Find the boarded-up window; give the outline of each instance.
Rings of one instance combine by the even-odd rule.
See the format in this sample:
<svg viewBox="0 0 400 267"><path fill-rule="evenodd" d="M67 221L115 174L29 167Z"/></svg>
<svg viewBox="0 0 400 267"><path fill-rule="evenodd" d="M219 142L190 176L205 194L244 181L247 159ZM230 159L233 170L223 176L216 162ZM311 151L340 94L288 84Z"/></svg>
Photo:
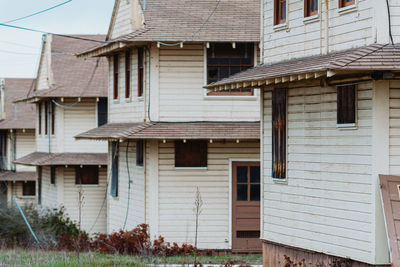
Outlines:
<svg viewBox="0 0 400 267"><path fill-rule="evenodd" d="M55 109L56 111L55 106L56 105L52 102L50 103L51 107L51 134L54 135L55 133Z"/></svg>
<svg viewBox="0 0 400 267"><path fill-rule="evenodd" d="M42 132L42 103L39 103L38 106L38 134L40 135Z"/></svg>
<svg viewBox="0 0 400 267"><path fill-rule="evenodd" d="M318 0L305 0L304 3L304 17L308 17L310 16L317 15L318 13Z"/></svg>
<svg viewBox="0 0 400 267"><path fill-rule="evenodd" d="M140 140L136 141L136 165L139 166L143 166L144 160L144 142L143 140Z"/></svg>
<svg viewBox="0 0 400 267"><path fill-rule="evenodd" d="M187 141L186 143L182 141L175 141L175 167L207 167L207 141Z"/></svg>
<svg viewBox="0 0 400 267"><path fill-rule="evenodd" d="M118 147L118 142L112 142L112 157L111 161L112 163L112 167L111 171L112 173L111 186L110 195L114 197L117 197L118 195L118 167L119 157L118 155L119 151Z"/></svg>
<svg viewBox="0 0 400 267"><path fill-rule="evenodd" d="M76 167L76 184L79 185L95 185L99 184L98 166L83 166L82 168L80 167Z"/></svg>
<svg viewBox="0 0 400 267"><path fill-rule="evenodd" d="M35 196L36 194L36 188L35 181L29 181L27 182L23 182L23 188L22 192L23 196Z"/></svg>
<svg viewBox="0 0 400 267"><path fill-rule="evenodd" d="M49 134L48 133L49 116L48 115L49 109L48 104L49 106L48 102L45 102L45 135Z"/></svg>
<svg viewBox="0 0 400 267"><path fill-rule="evenodd" d="M50 176L51 184L55 184L56 174L56 168L55 166L51 166L51 168L50 172L51 172Z"/></svg>
<svg viewBox="0 0 400 267"><path fill-rule="evenodd" d="M339 6L340 8L348 6L353 5L355 4L355 0L339 0Z"/></svg>
<svg viewBox="0 0 400 267"><path fill-rule="evenodd" d="M130 84L131 74L131 54L130 50L129 50L125 52L125 98L130 98L130 92L131 88Z"/></svg>
<svg viewBox="0 0 400 267"><path fill-rule="evenodd" d="M103 97L101 98L99 98L97 111L98 113L98 127L107 123L108 117L108 107L107 98Z"/></svg>
<svg viewBox="0 0 400 267"><path fill-rule="evenodd" d="M144 49L142 48L138 48L138 97L144 96L143 95L144 85Z"/></svg>
<svg viewBox="0 0 400 267"><path fill-rule="evenodd" d="M347 85L343 86L338 86L337 89L337 124L354 124L356 121L356 86L354 85Z"/></svg>
<svg viewBox="0 0 400 267"><path fill-rule="evenodd" d="M113 57L113 99L118 99L118 89L119 71L119 55L117 54L116 53Z"/></svg>
<svg viewBox="0 0 400 267"><path fill-rule="evenodd" d="M275 1L274 8L274 23L275 25L282 24L286 22L286 0L273 0Z"/></svg>
<svg viewBox="0 0 400 267"><path fill-rule="evenodd" d="M272 104L272 178L285 179L286 177L286 128L287 106L287 90L279 88L280 89L274 89L273 93Z"/></svg>
<svg viewBox="0 0 400 267"><path fill-rule="evenodd" d="M215 82L228 77L239 72L246 70L254 66L254 47L253 43L237 43L235 49L231 43L212 43L210 47L207 50L207 84ZM241 88L239 89L226 89L213 92L208 92L207 95L253 95L253 89Z"/></svg>

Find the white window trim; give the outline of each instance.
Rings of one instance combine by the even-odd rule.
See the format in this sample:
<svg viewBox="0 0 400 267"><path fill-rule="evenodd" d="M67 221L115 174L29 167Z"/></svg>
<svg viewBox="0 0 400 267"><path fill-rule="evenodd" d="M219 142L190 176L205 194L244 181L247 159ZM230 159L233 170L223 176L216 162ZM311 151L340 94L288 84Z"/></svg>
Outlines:
<svg viewBox="0 0 400 267"><path fill-rule="evenodd" d="M250 96L244 96L236 95L238 96L228 95L220 95L222 96L215 95L207 95L208 91L208 89L204 89L203 92L203 99L208 100L237 100L254 101L258 100L259 89L257 88L256 88L252 90L254 90L254 94ZM207 84L207 49L206 45L204 45L203 52L203 85L206 86ZM253 63L254 61L253 67L257 66L258 56L257 44L255 42L254 45L254 52L253 54L254 58Z"/></svg>
<svg viewBox="0 0 400 267"><path fill-rule="evenodd" d="M276 31L285 30L289 28L289 24L288 23L289 19L288 15L289 15L288 9L289 11L289 1L287 0L286 3L286 21L283 23L275 25L275 1L273 1L273 7L272 12L273 12L272 16L272 20L273 30Z"/></svg>
<svg viewBox="0 0 400 267"><path fill-rule="evenodd" d="M347 84L339 85L342 86L355 85L355 122L353 123L348 123L340 124L336 123L336 127L340 130L357 130L358 128L358 88L357 83L351 83ZM336 121L337 119L337 113L336 115ZM336 106L337 104L337 99L336 101ZM337 89L338 86L336 86L336 89ZM337 95L337 91L336 91L336 95Z"/></svg>
<svg viewBox="0 0 400 267"><path fill-rule="evenodd" d="M358 8L358 0L355 0L355 3L352 5L340 8L340 5L339 0L337 2L337 12L340 14L345 14L356 11Z"/></svg>

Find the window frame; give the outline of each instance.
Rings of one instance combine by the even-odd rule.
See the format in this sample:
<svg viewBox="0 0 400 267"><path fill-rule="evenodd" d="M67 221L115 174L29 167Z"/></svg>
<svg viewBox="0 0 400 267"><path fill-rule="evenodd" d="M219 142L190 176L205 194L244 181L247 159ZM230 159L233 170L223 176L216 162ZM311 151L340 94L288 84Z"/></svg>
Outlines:
<svg viewBox="0 0 400 267"><path fill-rule="evenodd" d="M143 97L144 89L144 56L145 58L144 52L144 48L142 47L138 47L137 52L138 57L137 66L138 77L137 92L137 96L139 97Z"/></svg>
<svg viewBox="0 0 400 267"><path fill-rule="evenodd" d="M53 185L55 185L56 175L56 166L51 166L50 169L50 183Z"/></svg>
<svg viewBox="0 0 400 267"><path fill-rule="evenodd" d="M47 100L44 104L45 120L45 130L44 134L47 135L49 134L49 107Z"/></svg>
<svg viewBox="0 0 400 267"><path fill-rule="evenodd" d="M356 4L356 0L350 0L350 2L346 2L346 0L338 0L339 2L339 8L344 8L355 5Z"/></svg>
<svg viewBox="0 0 400 267"><path fill-rule="evenodd" d="M85 165L83 166L76 166L75 169L75 185L78 186L98 186L99 184L99 167L96 165ZM96 181L93 183L82 183L82 177L84 170L87 171L91 171L89 172L94 173L94 176Z"/></svg>
<svg viewBox="0 0 400 267"><path fill-rule="evenodd" d="M125 53L125 99L130 99L131 95L131 50L127 50Z"/></svg>
<svg viewBox="0 0 400 267"><path fill-rule="evenodd" d="M36 195L36 182L34 181L25 181L27 182L23 182L22 191L22 196L25 197L35 197ZM28 188L26 187L29 185L33 186L33 192L34 192L33 194L29 192L27 192ZM29 190L32 190L32 188L29 188Z"/></svg>
<svg viewBox="0 0 400 267"><path fill-rule="evenodd" d="M136 143L136 166L141 167L145 166L144 165L144 159L145 141L143 140L137 140Z"/></svg>
<svg viewBox="0 0 400 267"><path fill-rule="evenodd" d="M283 182L287 180L287 141L288 133L287 129L288 121L287 119L288 115L288 89L284 88L274 88L272 92L272 119L271 124L272 136L272 165L271 176L275 181L279 181ZM281 171L279 170L280 166L284 169ZM284 111L283 114L279 112ZM279 146L277 149L277 144ZM282 123L283 125L279 125Z"/></svg>
<svg viewBox="0 0 400 267"><path fill-rule="evenodd" d="M355 127L357 123L357 116L358 118L357 111L358 110L357 105L358 101L357 96L357 85L355 84L345 84L347 85L342 85L336 86L336 93L337 97L336 106L337 110L336 119L336 123L337 127L341 128L350 127ZM353 96L352 111L354 118L352 118L352 121L343 121L339 118L344 117L339 113L344 110L343 109L343 104L340 103L340 99L344 99L339 97L339 93L340 94L339 90L342 89L346 90L347 87L347 91L348 90L352 90ZM354 87L351 89L349 89L349 87ZM347 97L345 98L348 98L348 94ZM345 111L348 112L350 111Z"/></svg>
<svg viewBox="0 0 400 267"><path fill-rule="evenodd" d="M315 11L311 11L311 1L315 1L313 0L304 0L304 18L307 18L318 15L319 13L319 0L316 0L316 9Z"/></svg>
<svg viewBox="0 0 400 267"><path fill-rule="evenodd" d="M274 8L273 10L274 14L273 19L274 17L274 22L273 24L274 26L283 25L287 23L287 0L274 0ZM285 4L285 8L284 12L281 12L280 6L281 2L284 2ZM284 13L285 17L284 19L279 18L279 15L280 13Z"/></svg>
<svg viewBox="0 0 400 267"><path fill-rule="evenodd" d="M119 61L119 54L117 53L113 55L113 99L115 100L119 99Z"/></svg>
<svg viewBox="0 0 400 267"><path fill-rule="evenodd" d="M208 168L208 140L189 140L185 142L182 140L176 140L174 143L174 167L177 169L204 169ZM187 153L199 152L198 150L194 149L190 145L194 146L197 145L201 146L199 151L204 154L199 156L199 160L198 164L191 164L181 161L182 158L188 159ZM182 157L181 154L182 152L186 153ZM182 149L188 149L185 151ZM185 148L183 147L188 146Z"/></svg>
<svg viewBox="0 0 400 267"><path fill-rule="evenodd" d="M119 185L119 144L117 141L113 141L112 143L111 141L111 180L110 191L110 195L115 198L118 197L119 193L118 187Z"/></svg>

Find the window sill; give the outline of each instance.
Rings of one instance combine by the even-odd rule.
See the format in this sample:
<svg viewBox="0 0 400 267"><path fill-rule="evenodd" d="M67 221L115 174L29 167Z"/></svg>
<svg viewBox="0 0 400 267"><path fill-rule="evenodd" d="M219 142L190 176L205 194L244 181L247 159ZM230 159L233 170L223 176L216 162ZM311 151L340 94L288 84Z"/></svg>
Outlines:
<svg viewBox="0 0 400 267"><path fill-rule="evenodd" d="M272 178L273 182L276 184L283 184L287 185L288 183L288 182L287 178L283 179L277 178Z"/></svg>
<svg viewBox="0 0 400 267"><path fill-rule="evenodd" d="M136 165L136 168L141 169L145 168L144 167L143 165Z"/></svg>
<svg viewBox="0 0 400 267"><path fill-rule="evenodd" d="M288 24L285 22L286 23L278 24L273 26L273 30L276 31L284 30L288 28Z"/></svg>
<svg viewBox="0 0 400 267"><path fill-rule="evenodd" d="M131 98L125 98L125 103L129 103L133 101L132 100Z"/></svg>
<svg viewBox="0 0 400 267"><path fill-rule="evenodd" d="M356 123L349 123L347 124L337 124L336 127L340 130L357 130L358 128Z"/></svg>
<svg viewBox="0 0 400 267"><path fill-rule="evenodd" d="M255 101L259 98L258 97L257 95L245 96L239 95L235 96L231 95L218 95L211 96L213 95L204 95L204 99L207 100L240 100L251 101Z"/></svg>
<svg viewBox="0 0 400 267"><path fill-rule="evenodd" d="M175 167L175 170L208 170L208 167Z"/></svg>
<svg viewBox="0 0 400 267"><path fill-rule="evenodd" d="M143 102L144 101L144 97L142 96L140 97L139 97L136 99L140 102Z"/></svg>
<svg viewBox="0 0 400 267"><path fill-rule="evenodd" d="M320 20L320 16L321 15L318 14L314 15L303 18L303 23L306 24L307 24L319 21Z"/></svg>
<svg viewBox="0 0 400 267"><path fill-rule="evenodd" d="M341 14L345 14L356 11L357 9L357 5L355 4L352 5L344 7L338 9L338 13Z"/></svg>
<svg viewBox="0 0 400 267"><path fill-rule="evenodd" d="M114 99L112 100L113 104L119 104L120 102L120 100L118 99Z"/></svg>
<svg viewBox="0 0 400 267"><path fill-rule="evenodd" d="M21 196L17 198L21 199L34 199L37 197L35 196Z"/></svg>
<svg viewBox="0 0 400 267"><path fill-rule="evenodd" d="M101 185L97 184L82 184L84 185L75 184L75 187L98 187Z"/></svg>

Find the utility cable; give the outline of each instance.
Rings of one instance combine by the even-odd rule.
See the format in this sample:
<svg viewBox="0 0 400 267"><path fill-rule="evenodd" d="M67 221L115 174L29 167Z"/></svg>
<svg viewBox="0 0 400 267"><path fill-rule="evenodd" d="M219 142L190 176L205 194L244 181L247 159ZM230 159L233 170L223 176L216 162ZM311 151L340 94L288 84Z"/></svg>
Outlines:
<svg viewBox="0 0 400 267"><path fill-rule="evenodd" d="M174 43L169 43L159 42L157 43L166 46L175 46L184 44L186 42L190 41L201 31L202 31L205 26L209 21L216 11L219 6L221 2L221 0L217 0L217 2L214 8L210 14L207 18L202 24L199 28L199 29L194 32L186 39L180 42Z"/></svg>
<svg viewBox="0 0 400 267"><path fill-rule="evenodd" d="M2 23L7 24L11 23L28 18L51 10L66 4L72 1L73 0L69 0L67 1L66 1L57 5L51 7L34 13L29 15L28 15L18 18L4 22Z"/></svg>

